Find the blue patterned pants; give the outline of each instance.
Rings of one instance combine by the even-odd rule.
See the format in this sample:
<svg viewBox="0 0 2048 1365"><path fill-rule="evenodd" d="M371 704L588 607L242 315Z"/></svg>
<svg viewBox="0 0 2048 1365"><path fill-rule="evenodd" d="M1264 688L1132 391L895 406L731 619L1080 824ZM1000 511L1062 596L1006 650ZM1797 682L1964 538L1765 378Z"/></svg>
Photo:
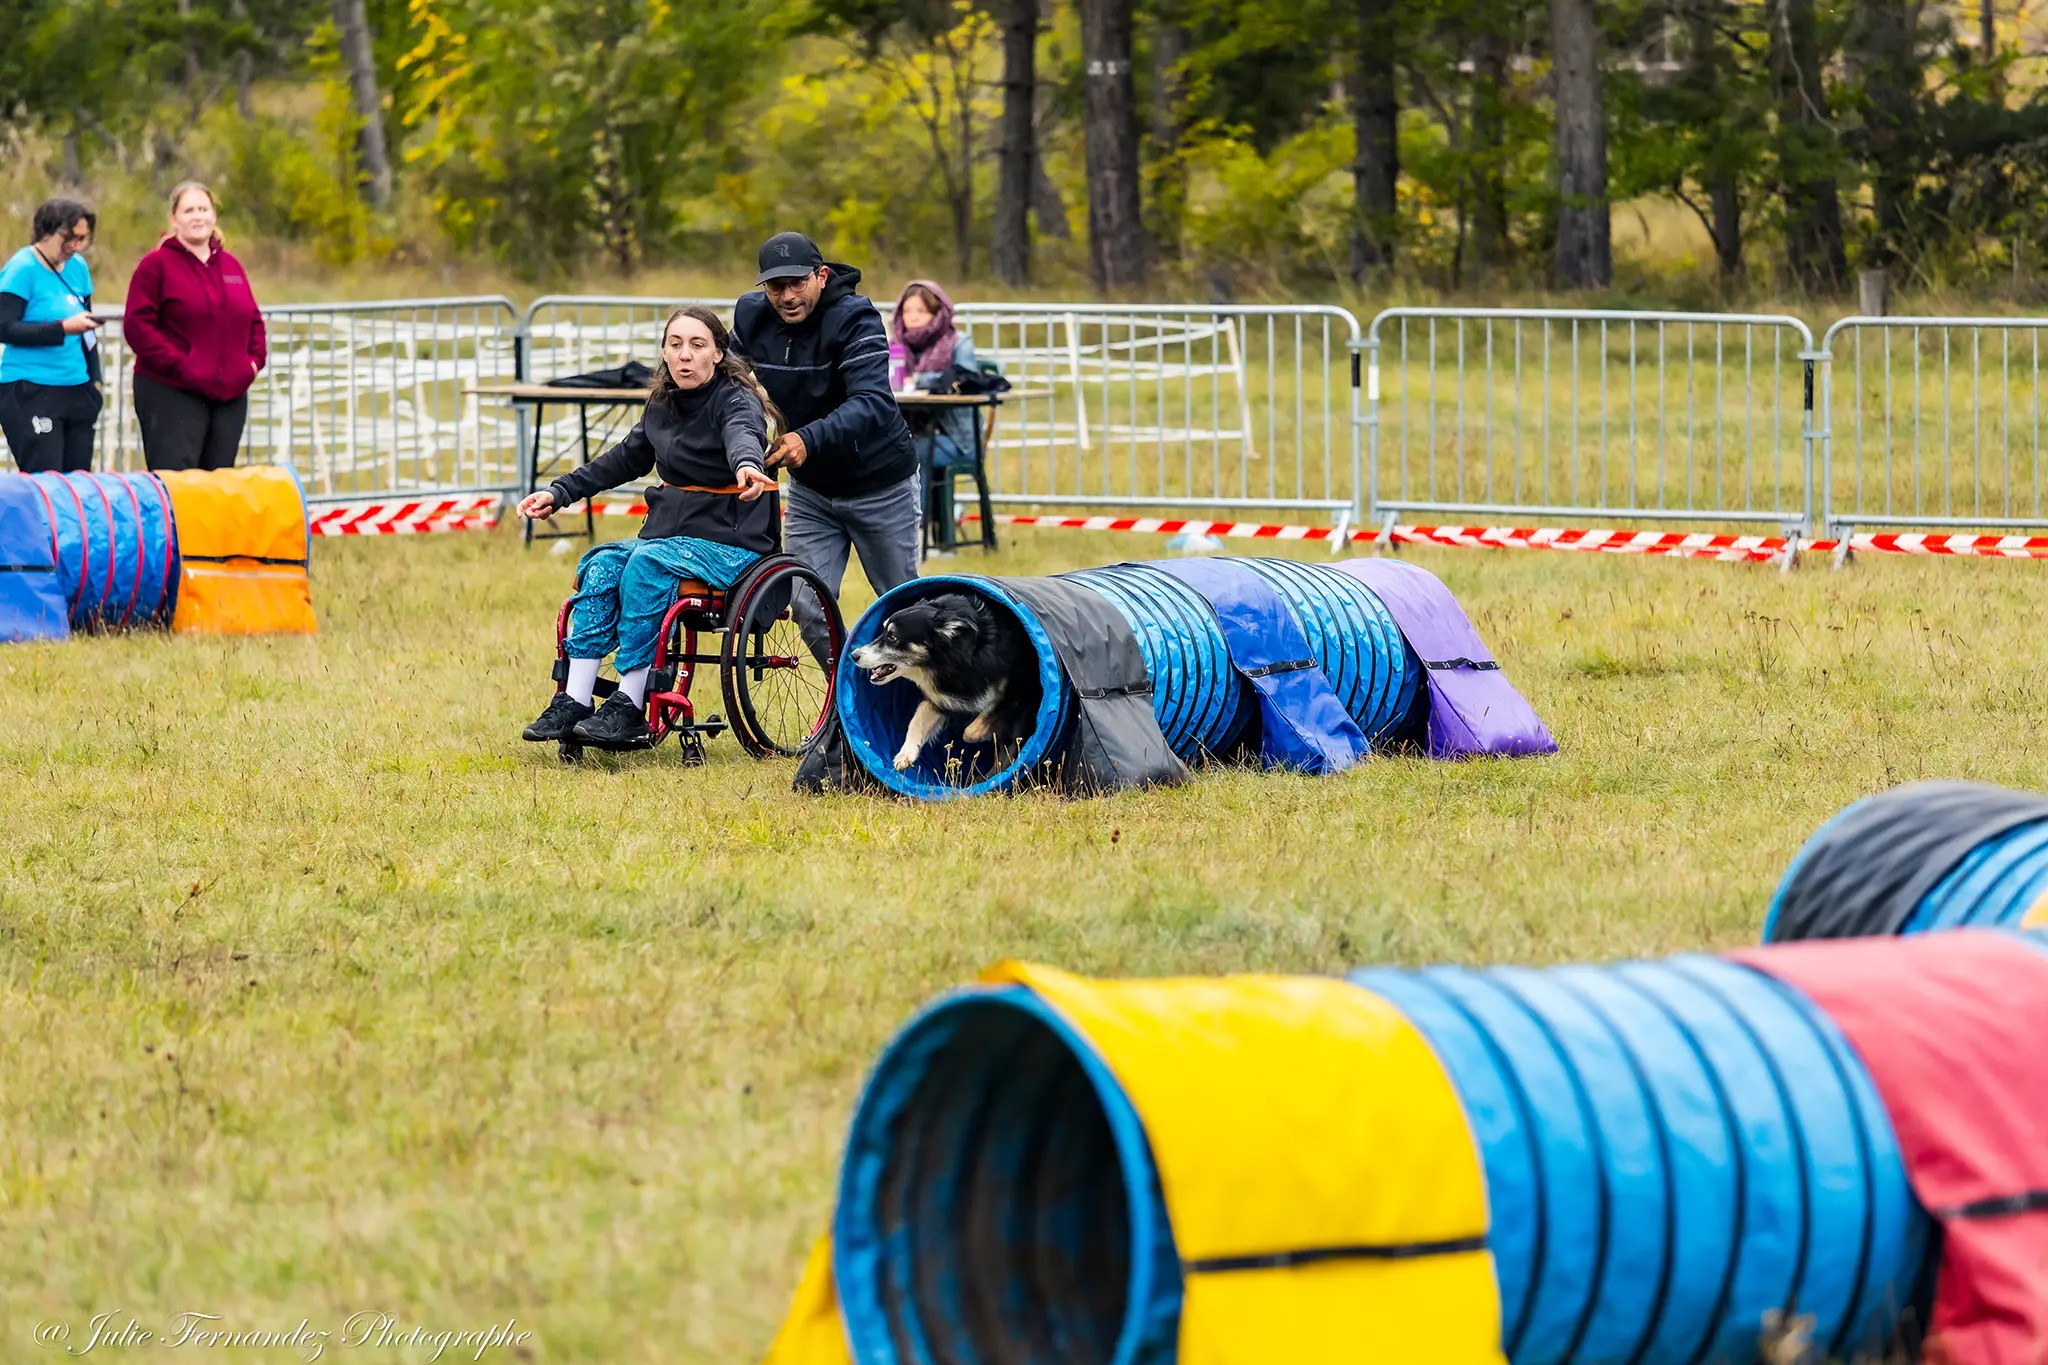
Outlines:
<svg viewBox="0 0 2048 1365"><path fill-rule="evenodd" d="M596 545L580 559L565 650L570 658L599 659L616 650L614 667L623 674L651 665L661 622L674 598L677 583L684 578L698 578L716 588L729 589L760 556L750 551L693 537L681 536L654 540L630 539Z"/></svg>

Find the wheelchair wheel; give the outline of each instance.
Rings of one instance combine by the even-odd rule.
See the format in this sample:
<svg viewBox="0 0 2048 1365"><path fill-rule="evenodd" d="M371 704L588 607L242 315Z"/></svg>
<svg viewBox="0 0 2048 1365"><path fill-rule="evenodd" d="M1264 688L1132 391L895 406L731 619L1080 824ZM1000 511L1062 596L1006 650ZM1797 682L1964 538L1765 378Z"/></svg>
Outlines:
<svg viewBox="0 0 2048 1365"><path fill-rule="evenodd" d="M821 577L791 559L777 564L755 577L740 600L729 602L721 659L721 685L734 734L749 753L759 758L800 754L821 731L832 706L835 668L846 634L834 600ZM806 644L792 605L798 599L817 606L829 638L828 656L822 662Z"/></svg>

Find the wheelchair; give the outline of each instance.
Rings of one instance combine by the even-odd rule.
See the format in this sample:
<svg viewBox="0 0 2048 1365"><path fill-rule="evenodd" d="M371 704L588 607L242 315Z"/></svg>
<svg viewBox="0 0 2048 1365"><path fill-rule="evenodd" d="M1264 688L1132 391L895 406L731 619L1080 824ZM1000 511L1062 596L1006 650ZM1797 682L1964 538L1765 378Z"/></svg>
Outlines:
<svg viewBox="0 0 2048 1365"><path fill-rule="evenodd" d="M837 663L845 641L844 625L833 596L820 577L793 557L780 553L763 556L726 592L684 578L663 618L648 681L644 710L652 739L639 747L652 748L674 733L688 764L704 762L703 740L730 729L744 750L755 758L798 756L817 737L831 711ZM820 609L830 640L826 659L821 663L804 641L791 604L797 591L808 591ZM726 714L699 716L690 694L701 667L716 665ZM569 663L566 649L573 596L562 604L556 623L557 656L553 672L557 693L567 685ZM563 762L580 762L585 745L568 738L559 742ZM599 678L594 691L599 701L610 696L619 686L614 679ZM722 636L715 644L699 641L706 635Z"/></svg>

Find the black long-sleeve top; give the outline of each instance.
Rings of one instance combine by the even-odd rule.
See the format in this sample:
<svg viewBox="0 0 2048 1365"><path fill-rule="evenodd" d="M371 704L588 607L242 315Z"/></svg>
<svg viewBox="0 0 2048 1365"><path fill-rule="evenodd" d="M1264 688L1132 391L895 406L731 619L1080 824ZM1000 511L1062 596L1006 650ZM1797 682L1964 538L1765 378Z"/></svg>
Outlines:
<svg viewBox="0 0 2048 1365"><path fill-rule="evenodd" d="M649 400L642 417L622 441L600 457L554 481L551 487L558 508L656 472L660 482L647 489L648 514L639 536L648 540L690 535L762 554L775 551L780 545L774 499L764 496L747 503L733 493L714 491L733 486L742 469L763 470L767 439L766 413L754 392L721 373L695 390L672 389Z"/></svg>
<svg viewBox="0 0 2048 1365"><path fill-rule="evenodd" d="M14 293L0 292L0 346L53 347L65 344L71 338L63 331L62 322L26 323L22 321L27 304L26 298ZM99 384L103 378L98 346L86 346L84 354L89 383ZM80 300L87 311L91 311L92 301L89 295Z"/></svg>

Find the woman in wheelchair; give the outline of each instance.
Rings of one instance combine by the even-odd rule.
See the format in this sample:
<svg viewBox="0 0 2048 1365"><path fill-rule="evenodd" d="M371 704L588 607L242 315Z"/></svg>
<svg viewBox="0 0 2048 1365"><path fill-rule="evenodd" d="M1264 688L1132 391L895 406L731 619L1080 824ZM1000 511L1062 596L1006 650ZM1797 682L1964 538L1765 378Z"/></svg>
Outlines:
<svg viewBox="0 0 2048 1365"><path fill-rule="evenodd" d="M726 328L708 309L686 306L671 314L664 328L661 365L642 418L613 450L522 500L517 510L528 519L545 517L579 500L656 472L661 482L647 489L648 513L638 539L596 545L579 560L566 649L569 661L567 684L522 735L529 742L571 742L611 749L641 748L652 742L643 706L662 621L682 579L697 579L717 589L730 588L755 561L779 548L774 478L764 470L769 420L782 421L745 358L731 349ZM619 685L599 710L592 706L600 661L613 650Z"/></svg>

